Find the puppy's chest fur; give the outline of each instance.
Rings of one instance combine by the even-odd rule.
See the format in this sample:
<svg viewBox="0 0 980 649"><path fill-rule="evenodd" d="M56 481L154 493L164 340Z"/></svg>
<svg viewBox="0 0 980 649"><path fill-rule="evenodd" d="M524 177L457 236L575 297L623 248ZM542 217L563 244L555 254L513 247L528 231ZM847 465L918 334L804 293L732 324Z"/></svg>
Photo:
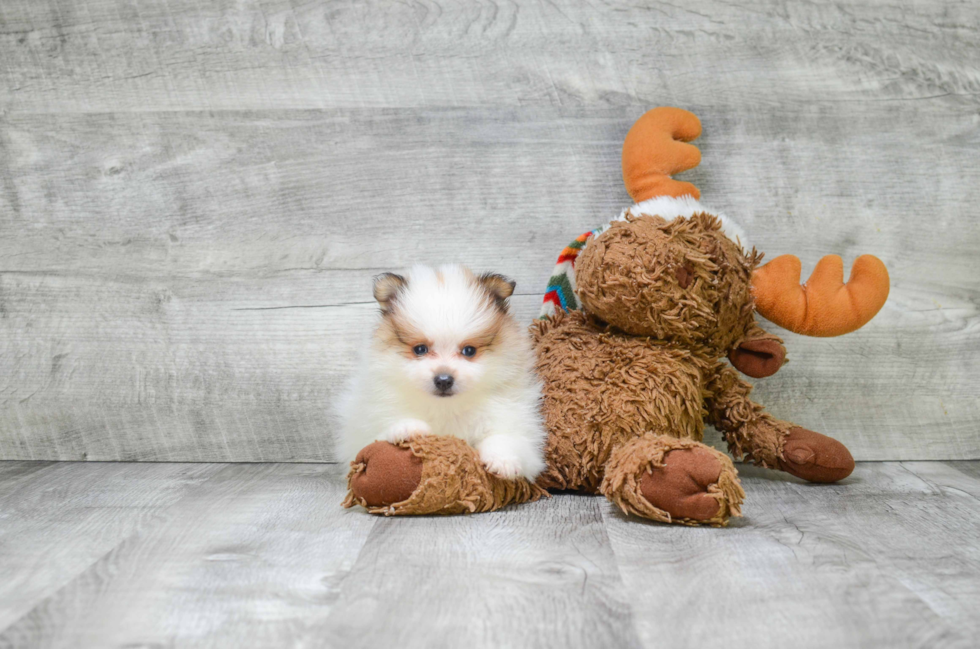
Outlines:
<svg viewBox="0 0 980 649"><path fill-rule="evenodd" d="M464 395L459 397L431 398L422 403L417 400L406 400L402 405L402 413L426 422L429 426L432 434L458 437L472 444L492 433L488 425L491 419L491 415L486 399L470 399Z"/></svg>

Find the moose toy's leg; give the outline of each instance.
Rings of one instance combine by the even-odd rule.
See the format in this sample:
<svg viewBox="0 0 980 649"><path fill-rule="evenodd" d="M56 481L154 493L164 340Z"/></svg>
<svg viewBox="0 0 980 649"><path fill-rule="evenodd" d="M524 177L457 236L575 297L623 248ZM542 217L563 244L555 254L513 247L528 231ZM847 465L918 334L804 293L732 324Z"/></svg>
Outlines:
<svg viewBox="0 0 980 649"><path fill-rule="evenodd" d="M744 494L730 458L714 449L692 440L648 434L625 443L613 452L605 467L605 473L600 491L626 512L654 520L692 525L703 524L718 526L726 525L730 516L739 516Z"/></svg>
<svg viewBox="0 0 980 649"><path fill-rule="evenodd" d="M712 394L708 401L709 422L723 433L732 454L737 458L743 457L760 466L781 470L811 482L826 483L835 482L847 477L854 469L854 459L842 443L829 437L772 417L763 408L748 398L752 387L740 379L734 370L720 365L708 386Z"/></svg>
<svg viewBox="0 0 980 649"><path fill-rule="evenodd" d="M374 442L360 451L348 475L348 494L344 502L345 508L360 504L372 513L390 515L435 514L460 514L492 511L508 505L536 500L546 492L527 480L505 480L487 472L474 449L459 438L438 436L419 436L397 445L386 442Z"/></svg>

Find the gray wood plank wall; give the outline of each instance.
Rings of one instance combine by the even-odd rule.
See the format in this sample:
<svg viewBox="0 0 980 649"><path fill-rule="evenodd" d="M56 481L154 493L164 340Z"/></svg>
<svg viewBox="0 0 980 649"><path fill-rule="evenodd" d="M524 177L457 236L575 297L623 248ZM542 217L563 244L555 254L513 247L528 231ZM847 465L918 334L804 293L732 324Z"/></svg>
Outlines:
<svg viewBox="0 0 980 649"><path fill-rule="evenodd" d="M4 0L0 5L0 459L255 461L332 460L330 405L373 318L370 276L417 262L457 261L510 274L519 282L514 310L529 322L559 248L609 218L628 202L618 172L620 143L631 122L650 107L666 104L693 109L703 120L702 167L685 175L702 189L703 201L735 217L769 256L793 252L810 268L822 254L878 254L891 268L892 298L876 320L855 335L823 341L785 334L792 362L756 392L774 414L841 438L859 459L980 459L980 155L980 5L967 1L687 3L483 2L201 2L197 0Z"/></svg>

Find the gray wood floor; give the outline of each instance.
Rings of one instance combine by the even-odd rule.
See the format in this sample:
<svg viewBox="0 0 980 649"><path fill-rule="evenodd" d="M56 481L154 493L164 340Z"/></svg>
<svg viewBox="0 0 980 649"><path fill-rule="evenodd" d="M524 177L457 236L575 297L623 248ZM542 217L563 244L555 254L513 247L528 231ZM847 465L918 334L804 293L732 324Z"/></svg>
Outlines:
<svg viewBox="0 0 980 649"><path fill-rule="evenodd" d="M602 647L973 647L980 632L980 462L860 463L853 476L838 486L815 486L750 467L741 467L748 498L744 518L722 530L673 527L627 519L602 498L564 494L530 505L474 517L386 519L339 507L343 486L335 464L0 463L0 647L551 647L566 649Z"/></svg>
<svg viewBox="0 0 980 649"><path fill-rule="evenodd" d="M703 120L702 166L684 176L700 186L704 202L737 219L766 254L797 253L808 271L822 254L878 254L892 270L892 296L877 319L856 335L825 341L786 334L791 364L757 388L758 397L778 416L843 439L859 460L980 459L980 155L980 4L974 0L794 0L647 2L631 0L421 0L417 2L290 0L1 0L0 16L0 458L41 460L320 461L333 459L328 408L355 360L361 332L372 324L371 275L419 262L459 261L517 279L516 313L530 321L560 247L618 213L627 201L618 166L621 142L632 121L652 106L667 104L694 110Z"/></svg>

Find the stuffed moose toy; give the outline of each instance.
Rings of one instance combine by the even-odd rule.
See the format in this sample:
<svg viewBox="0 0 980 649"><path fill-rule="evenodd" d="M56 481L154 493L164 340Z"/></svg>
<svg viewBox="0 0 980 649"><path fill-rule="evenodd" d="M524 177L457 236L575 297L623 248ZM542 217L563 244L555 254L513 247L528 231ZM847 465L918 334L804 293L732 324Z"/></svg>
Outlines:
<svg viewBox="0 0 980 649"><path fill-rule="evenodd" d="M562 251L546 292L541 319L531 326L543 391L547 469L535 482L502 479L485 471L474 448L453 437L421 436L398 445L378 441L364 448L350 469L346 506L360 504L372 512L391 515L483 512L537 499L549 491L574 490L602 494L629 513L657 521L720 526L739 513L744 494L731 458L701 442L705 422L722 432L733 456L813 482L834 482L849 476L855 463L845 446L832 438L771 416L748 396L752 389L735 370L755 379L773 375L787 360L782 340L757 326L755 312L790 331L811 336L838 336L855 330L871 320L887 299L890 279L882 262L869 254L858 258L845 285L841 257L824 256L805 285L800 284L801 261L787 254L759 267L763 254L746 250L746 237L730 218L700 205L698 188L670 177L700 164L700 151L689 143L701 134L700 120L685 110L663 107L649 111L634 124L623 143L622 164L625 185L635 203L609 224L580 236Z"/></svg>

